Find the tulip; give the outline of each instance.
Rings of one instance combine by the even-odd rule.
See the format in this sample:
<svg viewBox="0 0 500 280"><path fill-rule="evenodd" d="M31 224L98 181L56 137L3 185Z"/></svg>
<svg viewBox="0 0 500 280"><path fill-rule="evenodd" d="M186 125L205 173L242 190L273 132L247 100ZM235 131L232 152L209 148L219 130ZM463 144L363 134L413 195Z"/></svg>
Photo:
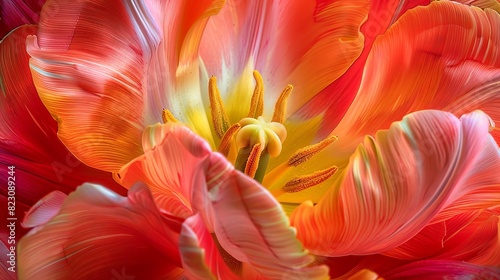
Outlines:
<svg viewBox="0 0 500 280"><path fill-rule="evenodd" d="M364 255L378 263L385 258L398 261L400 267L419 267L421 259L446 260L454 270L474 271L476 265L498 266L498 194L500 178L495 171L499 168L498 131L492 122L498 120L498 33L495 29L500 20L496 12L449 2L437 2L402 13L408 6L375 4L360 1L324 3L320 5L243 2L204 1L193 5L189 3L79 1L60 6L60 16L42 16L37 36L28 36L27 44L33 80L42 101L58 123L58 137L79 160L92 167L113 173L116 181L130 189L129 200L137 195L133 186L138 180L147 184L160 213L179 220L181 229L172 229L170 242L178 237L180 261L171 260L176 254L165 256L191 278L223 277L325 278L325 267L316 264L349 255ZM20 274L28 277L48 264L33 256L43 241L74 234L53 229L60 216L52 214L24 240L21 258L27 270ZM82 275L89 255L84 247L74 258L80 270L45 270L46 275ZM379 17L384 35L378 36L361 27L367 15L366 27L385 11L379 7L387 8L393 17ZM77 194L66 199L61 209L80 218ZM403 274L374 266L373 272L352 269L351 277L363 273L393 277ZM85 272L89 278L117 265L118 261ZM63 246L72 248L81 241L72 241ZM453 261L467 261L470 265L454 265ZM59 249L53 257L62 261ZM298 235L291 229L285 211ZM345 77L354 77L352 86ZM203 138L196 138L187 128ZM70 222L64 228L75 228ZM81 193L92 187L83 186ZM141 244L137 237L132 244Z"/></svg>

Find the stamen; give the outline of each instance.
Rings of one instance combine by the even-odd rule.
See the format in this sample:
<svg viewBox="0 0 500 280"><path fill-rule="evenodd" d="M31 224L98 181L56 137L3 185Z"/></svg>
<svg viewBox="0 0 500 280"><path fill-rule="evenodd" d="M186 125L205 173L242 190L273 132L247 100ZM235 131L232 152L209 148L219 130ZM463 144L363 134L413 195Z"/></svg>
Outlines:
<svg viewBox="0 0 500 280"><path fill-rule="evenodd" d="M230 150L231 144L231 140L233 136L241 127L240 123L235 123L228 129L222 138L220 143L219 146L218 151L226 157L228 156Z"/></svg>
<svg viewBox="0 0 500 280"><path fill-rule="evenodd" d="M308 160L315 155L323 150L338 139L338 137L336 136L331 136L327 138L318 143L299 149L295 154L290 157L288 161L288 165L293 166L297 166Z"/></svg>
<svg viewBox="0 0 500 280"><path fill-rule="evenodd" d="M211 77L209 80L209 96L211 109L212 119L215 131L221 139L230 126L229 119L224 109L220 92L217 86L215 77Z"/></svg>
<svg viewBox="0 0 500 280"><path fill-rule="evenodd" d="M298 192L319 184L323 182L335 174L339 167L334 166L329 168L315 172L313 174L302 176L297 177L286 183L284 187L282 188L285 192L290 193Z"/></svg>
<svg viewBox="0 0 500 280"><path fill-rule="evenodd" d="M250 108L249 112L248 117L253 118L257 118L257 117L262 115L263 111L263 97L264 89L262 77L259 72L255 70L254 72L253 70L253 75L256 82L256 83L253 94L252 95Z"/></svg>
<svg viewBox="0 0 500 280"><path fill-rule="evenodd" d="M286 108L288 99L293 89L293 85L287 85L282 92L279 97L276 103L274 110L273 116L271 121L274 122L283 123L285 118Z"/></svg>
<svg viewBox="0 0 500 280"><path fill-rule="evenodd" d="M253 178L254 177L259 166L259 164L260 158L263 150L261 147L263 146L259 143L253 146L248 158L245 168L244 173Z"/></svg>
<svg viewBox="0 0 500 280"><path fill-rule="evenodd" d="M165 124L169 122L173 123L177 123L179 122L168 109L163 109L162 114L162 119Z"/></svg>

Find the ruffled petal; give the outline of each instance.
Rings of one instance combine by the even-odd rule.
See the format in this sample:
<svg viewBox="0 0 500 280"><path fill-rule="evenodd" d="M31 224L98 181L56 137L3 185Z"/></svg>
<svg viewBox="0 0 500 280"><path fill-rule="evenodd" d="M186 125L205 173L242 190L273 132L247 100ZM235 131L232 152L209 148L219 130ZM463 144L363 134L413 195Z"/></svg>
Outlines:
<svg viewBox="0 0 500 280"><path fill-rule="evenodd" d="M5 0L0 2L0 39L17 27L26 24L33 24L38 23L39 19L40 12L45 0Z"/></svg>
<svg viewBox="0 0 500 280"><path fill-rule="evenodd" d="M330 83L343 74L359 55L363 47L363 37L359 30L368 13L369 1L362 0L352 1L327 1L307 2L295 0L283 2L263 1L228 1L217 17L210 18L200 46L200 53L206 69L206 76L217 76L222 95L229 106L227 110L231 121L236 122L247 115L254 84L251 72L258 69L264 78L265 98L265 115L270 117L276 100L286 84L293 84L294 90L288 104L288 113L293 112Z"/></svg>
<svg viewBox="0 0 500 280"><path fill-rule="evenodd" d="M149 186L160 208L177 216L186 218L193 214L192 196L194 192L203 187L205 183L204 171L208 164L208 159L211 152L209 145L184 126L169 123L164 125L158 124L147 127L143 134L143 146L145 153L122 168L115 178L120 184L128 188L132 187L137 181L142 181Z"/></svg>
<svg viewBox="0 0 500 280"><path fill-rule="evenodd" d="M252 275L273 279L305 277L309 279L321 279L327 276L328 270L322 266L307 267L314 259L303 249L280 206L268 192L254 180L239 172L220 154L211 152L208 143L183 126L174 124L157 124L146 129L143 140L146 153L125 167L116 175L116 179L127 186L136 181L143 181L151 187L162 210L187 219L184 223L180 240L186 247L181 250L183 262L187 267L186 275L196 278L224 275L230 279L235 276ZM205 263L199 263L188 258L204 259ZM228 259L236 263L230 265Z"/></svg>
<svg viewBox="0 0 500 280"><path fill-rule="evenodd" d="M185 84L190 76L184 69L195 59L198 42L207 17L217 11L221 3L215 0L199 2L195 5L183 2L171 4L164 1L106 1L77 1L70 3L58 0L47 1L42 12L38 34L27 39L28 51L32 58L30 62L34 81L40 96L47 108L59 123L58 137L82 162L99 169L116 172L125 164L143 153L140 143L142 130L148 125L161 120L161 107L168 107L168 96L177 93L186 97L186 91L178 92L176 81L178 77ZM46 7L57 6L58 10L55 15Z"/></svg>
<svg viewBox="0 0 500 280"><path fill-rule="evenodd" d="M0 98L1 109L0 120L3 124L0 128L0 163L5 166L15 166L17 176L16 182L19 199L32 204L49 192L56 189L61 189L67 192L72 190L84 181L91 181L108 184L115 189L118 190L109 173L101 172L86 166L74 157L57 138L56 131L56 124L38 97L32 81L28 63L29 57L23 48L27 36L36 33L36 26L23 26L14 31L0 43L0 77L2 84ZM30 186L30 182L45 190L39 192ZM23 192L36 192L38 195L23 194ZM7 176L7 172L3 172L0 177Z"/></svg>
<svg viewBox="0 0 500 280"><path fill-rule="evenodd" d="M346 114L333 133L340 137L336 145L336 152L332 157L345 159L355 150L355 143L359 143L365 135L372 135L378 130L388 128L391 123L412 112L425 109L436 109L449 111L458 116L479 109L485 112L495 121L500 121L500 51L500 34L497 28L500 24L500 15L492 10L484 10L446 1L436 1L425 7L418 7L409 11L398 20L385 34L378 37L374 44L365 66L363 79L356 98ZM500 144L500 131L496 129L491 133Z"/></svg>
<svg viewBox="0 0 500 280"><path fill-rule="evenodd" d="M328 271L327 266L313 265L314 258L308 254L296 237L296 231L290 227L287 217L276 201L269 192L252 179L233 169L227 169L224 158L218 154L212 154L210 167L207 171L208 176L208 193L205 197L205 203L197 203L201 213L210 213L204 216L205 222L209 228L213 227L213 232L223 249L237 260L249 264L258 273L268 279L327 279Z"/></svg>
<svg viewBox="0 0 500 280"><path fill-rule="evenodd" d="M0 150L0 169L6 171L0 173L0 182L15 181L16 189L16 216L18 221L22 221L26 210L47 194L55 190L67 193L72 191L79 185L88 181L107 185L111 189L121 194L125 194L127 190L115 183L110 173L104 172L88 167L73 156L59 140L56 135L57 125L38 97L36 90L31 79L31 74L29 68L29 57L25 50L26 36L36 34L36 26L29 26L25 25L16 29L0 42L0 80L2 81L0 89ZM17 230L17 238L21 238L26 230L19 226ZM7 188L0 188L0 195L7 200ZM13 172L9 173L9 166ZM1 229L2 236L5 229Z"/></svg>
<svg viewBox="0 0 500 280"><path fill-rule="evenodd" d="M309 250L316 254L331 256L340 256L350 254L371 254L390 250L408 240L421 230L431 221L436 222L458 213L486 207L492 207L500 203L500 199L497 194L500 190L500 177L496 171L500 169L500 150L489 133L490 119L480 111L463 116L459 121L453 114L437 111L423 111L409 115L400 122L394 123L388 131L379 131L374 138L368 136L351 158L348 167L321 201L315 207L309 202L304 203L291 214L291 224L297 228L299 238ZM472 194L476 195L480 194L487 199L465 205L463 199ZM452 208L456 203L461 203L462 208Z"/></svg>
<svg viewBox="0 0 500 280"><path fill-rule="evenodd" d="M84 184L68 197L57 215L37 230L29 233L20 242L18 248L19 277L23 279L92 279L111 278L121 275L135 276L142 279L158 279L176 271L180 263L177 248L178 232L172 229L179 226L168 224L158 211L149 191L143 186L137 186L129 191L128 197L122 197L99 185Z"/></svg>

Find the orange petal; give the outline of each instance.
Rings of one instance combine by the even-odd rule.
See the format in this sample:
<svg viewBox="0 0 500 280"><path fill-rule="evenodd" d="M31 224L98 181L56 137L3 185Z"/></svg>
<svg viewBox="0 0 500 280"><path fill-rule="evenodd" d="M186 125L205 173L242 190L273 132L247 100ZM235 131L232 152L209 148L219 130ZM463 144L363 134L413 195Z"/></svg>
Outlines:
<svg viewBox="0 0 500 280"><path fill-rule="evenodd" d="M84 184L68 197L57 215L36 231L32 231L23 238L18 245L19 277L23 279L93 279L112 278L118 275L128 275L143 279L158 279L175 271L180 262L177 252L177 232L163 219L155 205L147 188L143 186L137 186L129 191L128 197L122 197L98 185Z"/></svg>
<svg viewBox="0 0 500 280"><path fill-rule="evenodd" d="M287 84L293 84L294 90L288 104L288 113L293 112L321 90L345 72L359 55L363 47L363 37L359 30L368 13L369 1L364 0L350 1L323 1L319 3L294 0L285 2L255 1L241 2L229 0L220 13L209 21L200 46L201 56L206 67L207 76L217 76L222 94L226 94L225 99L231 104L250 104L253 85L251 73L254 69L260 71L264 79L267 104L273 104ZM235 107L228 112L232 121L237 122L248 113L248 107L244 110ZM264 107L266 116L272 117L273 105Z"/></svg>
<svg viewBox="0 0 500 280"><path fill-rule="evenodd" d="M412 112L425 109L436 109L449 111L458 116L479 109L484 111L495 121L500 121L500 51L500 33L496 32L500 22L499 14L491 10L482 10L446 1L435 1L428 6L411 9L397 21L385 34L378 37L374 44L365 66L363 80L356 98L348 111L333 133L340 137L335 147L348 154L354 151L356 143L360 143L365 135L372 135L378 130L388 128L391 123ZM496 129L491 133L500 144L500 131Z"/></svg>
<svg viewBox="0 0 500 280"><path fill-rule="evenodd" d="M78 160L57 138L57 125L39 98L32 81L29 66L29 56L25 50L26 36L36 34L36 26L26 25L16 29L0 42L0 78L2 86L0 88L0 148L0 165L4 171L10 166L16 167L12 176L5 172L0 173L0 181L7 182L9 177L15 177L16 187L16 203L31 206L48 193L54 190L59 190L65 193L71 192L79 185L87 181L104 184L122 194L126 193L124 189L113 181L110 173L96 170L87 166ZM19 211L18 219L22 220L23 212ZM17 236L21 238L21 231Z"/></svg>
<svg viewBox="0 0 500 280"><path fill-rule="evenodd" d="M120 184L128 188L132 187L137 181L142 181L149 186L157 202L162 209L177 216L186 218L193 214L192 195L205 185L204 171L208 163L208 159L211 152L210 148L206 142L185 127L177 124L168 123L163 125L159 124L147 127L143 134L143 146L145 153L122 168L115 178Z"/></svg>
<svg viewBox="0 0 500 280"><path fill-rule="evenodd" d="M343 75L339 76L336 80L318 93L306 103L296 112L292 116L293 119L308 119L318 115L323 115L323 121L320 128L318 137L325 137L335 128L342 118L357 94L363 74L366 61L372 47L373 43L377 36L383 34L391 26L396 22L396 20L408 10L420 5L428 5L431 0L396 1L376 0L370 2L370 7L368 17L361 26L360 31L364 37L364 45L361 53L359 56Z"/></svg>
<svg viewBox="0 0 500 280"><path fill-rule="evenodd" d="M217 11L220 3L216 0L199 2L195 5L181 3L173 4L153 1L125 2L115 0L79 1L70 3L60 0L49 0L43 8L38 35L28 38L28 51L32 57L30 62L34 81L42 101L59 124L59 138L83 162L95 168L116 172L125 164L143 153L140 143L141 134L146 125L161 120L162 108L168 108L168 98L175 90L177 70L179 63L185 67L193 61L207 16ZM56 11L49 8L56 7Z"/></svg>
<svg viewBox="0 0 500 280"><path fill-rule="evenodd" d="M350 254L371 254L390 250L408 240L421 230L432 220L440 217L443 219L461 212L493 206L500 204L500 198L497 194L500 190L500 178L495 170L500 169L500 153L496 144L488 132L490 120L483 112L477 112L463 116L460 121L451 114L438 111L422 111L407 116L400 122L394 123L388 131L379 131L374 138L368 136L351 158L349 164L341 177L316 206L307 202L298 207L291 216L292 225L298 229L298 236L305 246L315 254L333 256L340 256ZM465 203L469 194L477 195L481 194L481 201ZM452 208L458 202L463 208Z"/></svg>

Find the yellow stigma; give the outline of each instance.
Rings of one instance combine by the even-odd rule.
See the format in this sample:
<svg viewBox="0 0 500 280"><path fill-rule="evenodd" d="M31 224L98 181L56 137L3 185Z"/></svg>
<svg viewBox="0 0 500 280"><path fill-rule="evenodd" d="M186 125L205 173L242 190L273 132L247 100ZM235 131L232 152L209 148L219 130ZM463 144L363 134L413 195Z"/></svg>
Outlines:
<svg viewBox="0 0 500 280"><path fill-rule="evenodd" d="M285 127L281 124L276 122L266 122L263 117L258 117L257 119L251 118L244 118L239 123L241 127L236 136L236 143L239 149L259 144L273 157L278 156L281 152L283 143L287 134Z"/></svg>

